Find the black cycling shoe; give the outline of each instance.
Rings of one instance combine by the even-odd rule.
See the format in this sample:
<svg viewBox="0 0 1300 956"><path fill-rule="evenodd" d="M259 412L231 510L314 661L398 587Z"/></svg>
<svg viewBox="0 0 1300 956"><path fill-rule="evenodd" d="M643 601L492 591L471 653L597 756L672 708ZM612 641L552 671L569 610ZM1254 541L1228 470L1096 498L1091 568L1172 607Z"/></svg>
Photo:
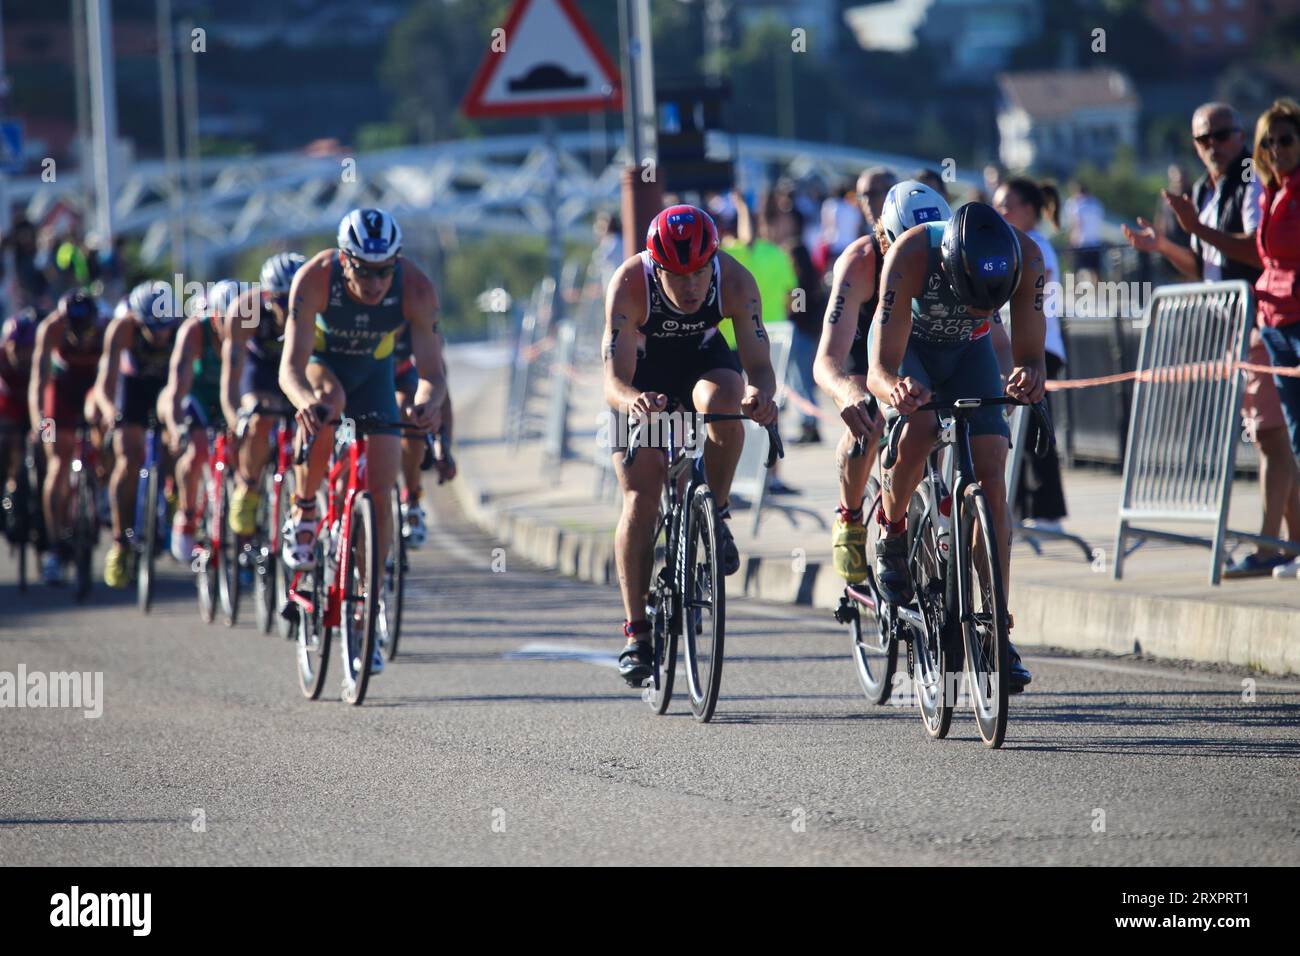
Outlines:
<svg viewBox="0 0 1300 956"><path fill-rule="evenodd" d="M1008 694L1014 694L1021 693L1032 680L1032 676L1023 663L1014 645L1009 643L1009 657L1010 665L1008 677Z"/></svg>
<svg viewBox="0 0 1300 956"><path fill-rule="evenodd" d="M903 605L910 603L913 596L913 590L907 563L908 555L907 535L903 532L896 535L885 535L878 540L875 547L876 555L875 575L877 584L885 601L892 604Z"/></svg>
<svg viewBox="0 0 1300 956"><path fill-rule="evenodd" d="M718 564L724 575L729 576L735 574L740 568L740 558L737 547L726 520L719 516L716 522L717 534L717 552Z"/></svg>
<svg viewBox="0 0 1300 956"><path fill-rule="evenodd" d="M639 687L652 676L654 668L654 650L650 640L639 640L626 645L619 657L619 673L630 686Z"/></svg>

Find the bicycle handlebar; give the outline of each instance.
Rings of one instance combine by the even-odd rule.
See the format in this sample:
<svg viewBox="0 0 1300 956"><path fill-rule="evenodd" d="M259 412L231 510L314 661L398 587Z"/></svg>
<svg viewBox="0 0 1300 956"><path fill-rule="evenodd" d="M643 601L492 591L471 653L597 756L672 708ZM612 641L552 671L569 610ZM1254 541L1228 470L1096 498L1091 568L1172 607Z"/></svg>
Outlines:
<svg viewBox="0 0 1300 956"><path fill-rule="evenodd" d="M397 429L404 432L422 434L431 442L433 437L421 427L406 422L386 422L371 416L362 416L352 420L355 427L355 434L362 435L381 430ZM295 456L295 464L300 465L306 463L317 434L306 434ZM336 419L321 423L322 427L338 426L343 423L343 419Z"/></svg>
<svg viewBox="0 0 1300 956"><path fill-rule="evenodd" d="M1044 400L1033 404L1026 403L1010 396L999 396L990 398L974 399L958 399L953 402L930 402L920 406L911 414L930 411L947 411L959 415L969 414L984 406L1007 405L1028 405L1040 425L1036 439L1034 453L1036 457L1043 458L1055 445L1054 428ZM887 469L894 467L897 460L897 452L903 425L911 415L899 415L886 423L886 433L881 460L882 466ZM863 444L863 439L858 439L855 445Z"/></svg>
<svg viewBox="0 0 1300 956"><path fill-rule="evenodd" d="M765 464L766 468L771 469L777 460L784 457L784 447L776 424L774 423L764 426L769 438L769 449ZM638 421L629 434L629 443L624 455L623 462L625 468L630 467L634 462L640 442L644 422ZM745 420L748 416L735 413L706 413L699 416L703 423L722 421ZM677 406L671 402L664 412L668 412Z"/></svg>

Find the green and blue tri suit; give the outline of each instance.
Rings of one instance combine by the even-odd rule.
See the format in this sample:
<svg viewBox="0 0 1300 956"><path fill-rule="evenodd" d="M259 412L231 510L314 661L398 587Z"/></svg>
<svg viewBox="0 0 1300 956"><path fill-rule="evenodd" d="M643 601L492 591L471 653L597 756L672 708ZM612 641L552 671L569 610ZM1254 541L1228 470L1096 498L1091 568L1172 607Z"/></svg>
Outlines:
<svg viewBox="0 0 1300 956"><path fill-rule="evenodd" d="M1002 395L1004 390L1001 372L989 333L994 323L1001 324L1000 312L986 318L971 315L954 293L941 268L941 245L945 222L922 223L929 240L925 287L921 295L913 299L911 307L912 326L905 354L897 375L916 379L932 391L934 401L950 402L960 398L991 397ZM1009 439L1009 429L1001 406L979 408L970 418L971 436L1000 435ZM869 335L874 337L878 329L872 324Z"/></svg>
<svg viewBox="0 0 1300 956"><path fill-rule="evenodd" d="M192 361L193 377L191 388L186 400L187 409L201 427L223 428L226 424L221 404L221 370L222 366L220 342L210 319L205 319L200 323L202 345L199 357Z"/></svg>
<svg viewBox="0 0 1300 956"><path fill-rule="evenodd" d="M357 301L347 291L341 260L339 255L332 262L328 306L315 318L315 343L310 361L328 367L340 381L346 396L345 415L350 418L373 417L385 422L397 423L399 415L395 394L396 341L406 328L402 305L402 262L397 262L389 292L377 305L369 306ZM372 430L372 434L401 434L398 428Z"/></svg>

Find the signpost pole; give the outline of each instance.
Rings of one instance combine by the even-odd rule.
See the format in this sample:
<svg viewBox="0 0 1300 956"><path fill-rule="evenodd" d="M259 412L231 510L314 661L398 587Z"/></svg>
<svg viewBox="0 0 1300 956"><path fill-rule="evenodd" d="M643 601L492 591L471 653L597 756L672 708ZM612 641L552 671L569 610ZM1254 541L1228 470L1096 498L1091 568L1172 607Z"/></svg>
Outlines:
<svg viewBox="0 0 1300 956"><path fill-rule="evenodd" d="M624 90L624 128L628 162L621 175L621 203L625 250L629 252L640 248L650 221L662 205L662 187L657 166L656 112L652 41L648 0L620 0L620 28L623 50L622 65Z"/></svg>
<svg viewBox="0 0 1300 956"><path fill-rule="evenodd" d="M557 122L553 116L545 115L541 121L548 157L549 174L547 178L547 204L549 213L548 228L548 273L554 281L556 290L552 316L552 328L556 321L564 317L561 277L564 257L563 240L560 217L560 198L558 184L560 173L560 155L557 134Z"/></svg>

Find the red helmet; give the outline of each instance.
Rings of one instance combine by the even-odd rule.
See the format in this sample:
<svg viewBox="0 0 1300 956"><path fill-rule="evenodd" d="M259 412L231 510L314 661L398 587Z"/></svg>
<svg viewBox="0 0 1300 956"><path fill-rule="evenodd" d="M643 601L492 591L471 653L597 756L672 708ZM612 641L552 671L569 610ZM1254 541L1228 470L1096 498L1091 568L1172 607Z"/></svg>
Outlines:
<svg viewBox="0 0 1300 956"><path fill-rule="evenodd" d="M646 247L651 257L658 266L672 273L685 274L697 271L712 259L719 247L719 238L715 224L707 212L693 205L682 204L669 207L660 212L652 222L647 233Z"/></svg>

